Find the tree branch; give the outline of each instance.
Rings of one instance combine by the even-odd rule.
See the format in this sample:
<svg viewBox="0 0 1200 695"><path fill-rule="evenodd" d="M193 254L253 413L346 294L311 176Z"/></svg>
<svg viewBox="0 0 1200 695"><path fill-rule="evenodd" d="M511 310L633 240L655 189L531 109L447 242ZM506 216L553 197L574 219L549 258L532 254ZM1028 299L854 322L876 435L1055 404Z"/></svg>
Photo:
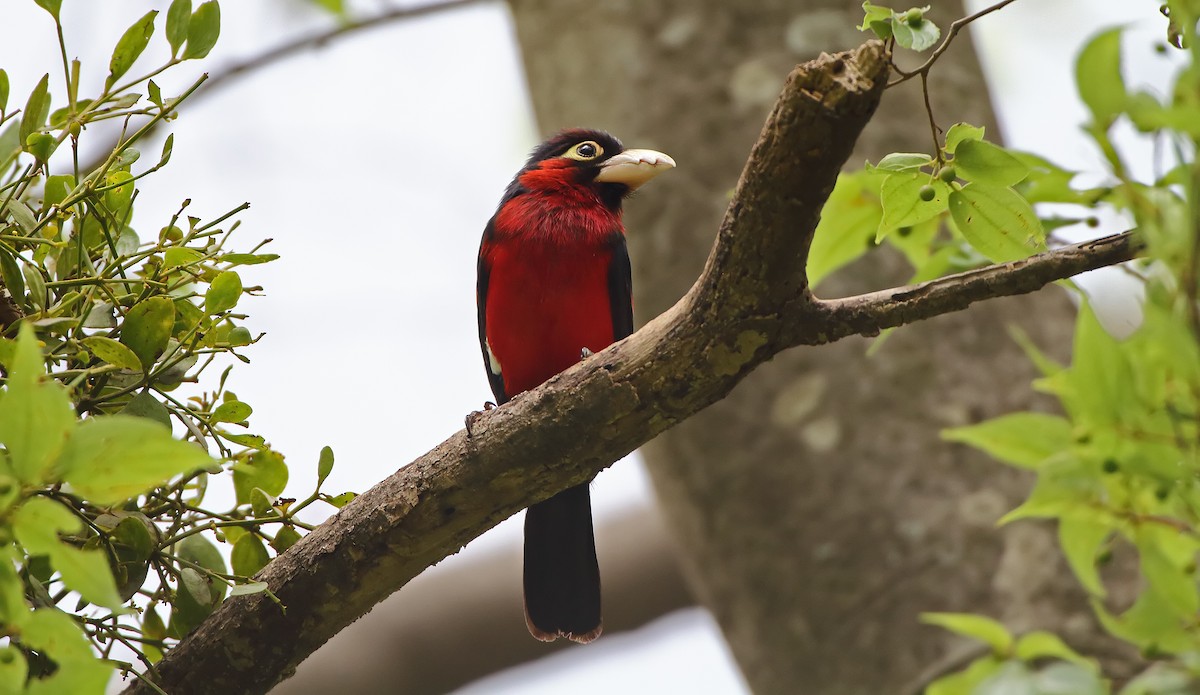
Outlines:
<svg viewBox="0 0 1200 695"><path fill-rule="evenodd" d="M889 70L882 43L871 42L854 51L819 58L794 69L749 158L701 278L676 305L631 336L476 420L471 438L461 431L368 491L266 567L259 576L286 605L286 613L262 594L231 598L158 664L163 689L172 693L264 692L330 637L427 568L520 509L588 479L644 442L721 398L758 365L790 346L817 344L963 308L972 301L1022 292L1088 268L1124 260L1136 249L1130 242L1094 242L917 286L834 301L818 301L809 293L804 267L820 210L857 138L879 102ZM135 682L126 692L149 693L149 687Z"/></svg>

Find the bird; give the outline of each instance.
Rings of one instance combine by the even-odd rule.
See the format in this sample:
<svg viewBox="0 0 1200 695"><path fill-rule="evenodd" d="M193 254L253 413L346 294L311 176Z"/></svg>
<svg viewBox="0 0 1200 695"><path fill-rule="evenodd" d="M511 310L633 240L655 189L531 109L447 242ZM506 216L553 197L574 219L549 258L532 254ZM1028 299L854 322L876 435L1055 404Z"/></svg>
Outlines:
<svg viewBox="0 0 1200 695"><path fill-rule="evenodd" d="M602 130L564 129L536 147L508 186L482 235L477 267L477 298L479 341L487 374L497 405L535 387L634 331L631 268L622 218L622 201L646 182L676 165L670 156L650 149L625 149L619 140ZM525 620L530 633L541 641L553 641L561 637L580 643L590 642L601 634L600 582L592 522L589 483L583 483L530 506L525 515L523 578Z"/></svg>

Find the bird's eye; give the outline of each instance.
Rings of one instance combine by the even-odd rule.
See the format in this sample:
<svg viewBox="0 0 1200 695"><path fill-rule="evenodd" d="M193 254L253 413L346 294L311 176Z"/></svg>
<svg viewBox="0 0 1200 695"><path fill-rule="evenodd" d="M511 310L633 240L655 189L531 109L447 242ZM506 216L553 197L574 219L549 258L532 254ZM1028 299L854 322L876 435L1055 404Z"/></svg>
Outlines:
<svg viewBox="0 0 1200 695"><path fill-rule="evenodd" d="M594 141L585 141L570 148L563 156L572 159L579 161L589 161L595 159L603 154L603 149L599 144Z"/></svg>

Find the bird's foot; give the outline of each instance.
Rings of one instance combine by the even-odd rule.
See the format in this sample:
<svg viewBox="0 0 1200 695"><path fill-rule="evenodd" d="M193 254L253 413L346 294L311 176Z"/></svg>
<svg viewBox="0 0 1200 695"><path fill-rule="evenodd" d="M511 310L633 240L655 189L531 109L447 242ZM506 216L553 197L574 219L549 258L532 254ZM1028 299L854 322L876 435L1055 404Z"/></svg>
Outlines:
<svg viewBox="0 0 1200 695"><path fill-rule="evenodd" d="M581 349L580 360L581 361L585 360L590 357L594 355L594 354L589 348L585 347Z"/></svg>
<svg viewBox="0 0 1200 695"><path fill-rule="evenodd" d="M467 437L470 438L473 436L473 428L478 418L486 412L496 408L496 404L490 401L486 401L483 406L482 410L473 411L467 414L464 420Z"/></svg>

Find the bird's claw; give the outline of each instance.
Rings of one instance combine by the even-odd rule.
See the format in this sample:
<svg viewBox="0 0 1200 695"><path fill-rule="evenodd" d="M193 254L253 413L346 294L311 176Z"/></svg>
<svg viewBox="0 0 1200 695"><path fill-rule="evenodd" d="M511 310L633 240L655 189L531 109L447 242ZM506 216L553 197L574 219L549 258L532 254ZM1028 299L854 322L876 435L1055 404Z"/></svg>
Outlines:
<svg viewBox="0 0 1200 695"><path fill-rule="evenodd" d="M594 355L594 354L589 348L585 347L581 349L580 360L582 361Z"/></svg>
<svg viewBox="0 0 1200 695"><path fill-rule="evenodd" d="M482 410L473 411L467 414L464 420L467 437L470 438L473 436L473 427L477 420L481 416L486 412L496 408L496 404L490 401L485 401Z"/></svg>

